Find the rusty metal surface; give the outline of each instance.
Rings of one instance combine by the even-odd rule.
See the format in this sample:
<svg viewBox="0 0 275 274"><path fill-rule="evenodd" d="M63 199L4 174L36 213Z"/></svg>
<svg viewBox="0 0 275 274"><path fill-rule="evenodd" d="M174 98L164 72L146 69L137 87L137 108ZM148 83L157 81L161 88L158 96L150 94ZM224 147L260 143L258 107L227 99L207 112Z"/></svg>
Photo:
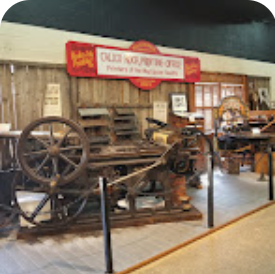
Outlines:
<svg viewBox="0 0 275 274"><path fill-rule="evenodd" d="M112 119L114 119L114 121L135 121L136 119L136 117L134 116L116 116Z"/></svg>
<svg viewBox="0 0 275 274"><path fill-rule="evenodd" d="M155 156L159 156L166 150L166 146L160 146L148 143L139 144L135 144L133 143L130 145L112 145L106 146L101 148L99 152L95 153L90 153L89 157L90 161L96 161L99 159L111 159L109 160L116 158L133 158L133 159L141 157Z"/></svg>
<svg viewBox="0 0 275 274"><path fill-rule="evenodd" d="M129 130L136 129L136 125L133 123L127 123L129 124L123 123L118 124L114 125L114 130L117 131Z"/></svg>
<svg viewBox="0 0 275 274"><path fill-rule="evenodd" d="M135 135L138 135L139 133L139 131L137 130L124 130L122 131L117 131L116 134L118 136Z"/></svg>
<svg viewBox="0 0 275 274"><path fill-rule="evenodd" d="M89 138L89 141L90 145L101 144L109 144L111 139L110 140L110 136L109 135L105 135L103 136L94 136Z"/></svg>
<svg viewBox="0 0 275 274"><path fill-rule="evenodd" d="M132 165L149 164L154 163L158 158L156 157L154 158L146 158L142 159L136 158L138 159L132 159L118 160L114 159L111 161L103 161L99 162L89 163L88 166L89 169L93 169L102 168L108 166L127 165Z"/></svg>
<svg viewBox="0 0 275 274"><path fill-rule="evenodd" d="M80 119L79 122L81 126L81 127L85 128L102 127L109 127L109 123L111 123L106 119Z"/></svg>
<svg viewBox="0 0 275 274"><path fill-rule="evenodd" d="M115 111L117 114L118 115L134 115L134 111L130 108L116 108Z"/></svg>

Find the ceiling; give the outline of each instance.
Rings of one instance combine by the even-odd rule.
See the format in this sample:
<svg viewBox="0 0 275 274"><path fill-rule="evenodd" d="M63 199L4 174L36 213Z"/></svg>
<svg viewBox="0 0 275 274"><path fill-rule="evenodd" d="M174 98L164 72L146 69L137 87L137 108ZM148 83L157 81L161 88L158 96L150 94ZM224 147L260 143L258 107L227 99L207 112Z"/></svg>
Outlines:
<svg viewBox="0 0 275 274"><path fill-rule="evenodd" d="M107 20L111 18L124 17L128 18L130 13L133 18L138 19L136 23L151 16L153 18L157 15L164 16L169 20L178 20L182 22L190 22L200 24L204 23L225 24L248 23L253 22L274 23L274 18L271 12L264 6L258 2L247 0L136 0L55 0L26 0L18 3L11 8L5 15L3 19L7 21L19 22L42 25L56 25L57 28L63 26L66 30L66 24L70 18L75 22L77 31L82 32L90 32L85 28L77 27L85 18L86 24L94 21L92 17L99 15L103 17Z"/></svg>
<svg viewBox="0 0 275 274"><path fill-rule="evenodd" d="M159 1L164 9L168 10L176 16L181 16L190 21L201 23L205 22L234 24L235 23L264 22L267 23L271 23L275 20L272 14L265 6L257 2L248 0L204 0L162 0Z"/></svg>
<svg viewBox="0 0 275 274"><path fill-rule="evenodd" d="M134 41L144 39L156 44L171 47L181 48L257 60L275 62L275 53L273 49L275 42L274 19L272 13L264 6L258 2L247 0L26 0L18 3L6 12L3 20L76 32Z"/></svg>

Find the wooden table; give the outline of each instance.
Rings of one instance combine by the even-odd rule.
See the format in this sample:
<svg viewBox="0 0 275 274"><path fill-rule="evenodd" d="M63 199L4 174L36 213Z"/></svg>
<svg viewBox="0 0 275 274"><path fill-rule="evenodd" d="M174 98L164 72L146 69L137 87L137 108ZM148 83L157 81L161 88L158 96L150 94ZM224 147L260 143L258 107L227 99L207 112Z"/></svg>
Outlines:
<svg viewBox="0 0 275 274"><path fill-rule="evenodd" d="M237 140L242 141L250 141L254 142L265 141L271 140L270 139L272 136L272 134L266 133L255 134L251 132L242 132L238 133L234 133L228 134L228 136Z"/></svg>
<svg viewBox="0 0 275 274"><path fill-rule="evenodd" d="M249 143L251 146L251 154L253 155L252 160L251 167L251 171L255 171L256 167L255 160L255 156L257 152L262 154L265 153L265 148L268 144L272 138L272 134L265 133L255 134L251 133L253 132L242 132L239 134L229 134L230 137L237 142L244 143ZM264 180L263 176L263 172L261 172L261 176L260 176L259 180Z"/></svg>

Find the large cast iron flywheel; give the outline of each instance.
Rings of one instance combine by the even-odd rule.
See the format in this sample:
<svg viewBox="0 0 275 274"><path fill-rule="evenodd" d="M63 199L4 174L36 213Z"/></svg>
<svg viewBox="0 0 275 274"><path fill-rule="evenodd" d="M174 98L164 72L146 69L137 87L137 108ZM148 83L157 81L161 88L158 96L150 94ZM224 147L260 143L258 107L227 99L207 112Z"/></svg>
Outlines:
<svg viewBox="0 0 275 274"><path fill-rule="evenodd" d="M32 180L38 183L46 185L50 187L55 187L55 185L63 185L73 181L85 170L88 159L89 151L89 145L86 134L80 126L73 121L60 117L45 117L37 120L29 124L23 131L19 139L17 153L20 165L24 173Z"/></svg>
<svg viewBox="0 0 275 274"><path fill-rule="evenodd" d="M87 201L90 192L90 188L86 174L86 166L89 155L89 145L87 137L82 128L74 122L61 117L46 117L35 121L29 124L23 131L19 139L17 150L17 155L22 171L22 176L18 175L14 181L14 202L23 218L29 222L37 226L50 227L54 227L65 224L74 219L81 213Z"/></svg>

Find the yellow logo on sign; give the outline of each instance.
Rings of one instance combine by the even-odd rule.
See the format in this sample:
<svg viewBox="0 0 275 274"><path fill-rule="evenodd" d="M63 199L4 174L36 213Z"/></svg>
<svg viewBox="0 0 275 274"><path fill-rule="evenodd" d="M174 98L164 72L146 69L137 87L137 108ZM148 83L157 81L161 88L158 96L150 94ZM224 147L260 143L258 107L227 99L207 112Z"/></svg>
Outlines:
<svg viewBox="0 0 275 274"><path fill-rule="evenodd" d="M84 66L88 66L89 68L93 68L94 66L94 53L91 51L83 51L85 52L79 51L72 51L71 54L72 66L75 68L83 67Z"/></svg>
<svg viewBox="0 0 275 274"><path fill-rule="evenodd" d="M185 71L186 75L190 75L194 73L197 73L199 69L199 68L198 64L194 63L190 63L192 64L186 64L185 67Z"/></svg>

